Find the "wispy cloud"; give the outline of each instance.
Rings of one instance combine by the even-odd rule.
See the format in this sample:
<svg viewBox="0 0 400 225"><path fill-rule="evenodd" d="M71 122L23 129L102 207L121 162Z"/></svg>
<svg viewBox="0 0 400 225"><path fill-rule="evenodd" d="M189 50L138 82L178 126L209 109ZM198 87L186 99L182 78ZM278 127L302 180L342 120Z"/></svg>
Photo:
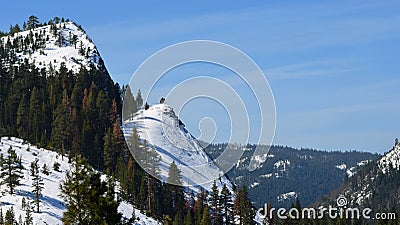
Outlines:
<svg viewBox="0 0 400 225"><path fill-rule="evenodd" d="M357 60L353 59L330 59L332 60L327 60L309 61L301 63L297 63L288 65L265 69L264 72L268 78L273 79L294 79L314 76L341 75L347 73L353 72L359 70L359 68L355 68L351 63Z"/></svg>

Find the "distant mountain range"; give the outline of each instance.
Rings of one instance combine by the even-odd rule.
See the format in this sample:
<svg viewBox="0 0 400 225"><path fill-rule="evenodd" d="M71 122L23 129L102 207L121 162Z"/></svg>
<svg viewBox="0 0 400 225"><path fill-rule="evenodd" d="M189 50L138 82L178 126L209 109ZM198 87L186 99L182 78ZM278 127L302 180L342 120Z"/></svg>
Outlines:
<svg viewBox="0 0 400 225"><path fill-rule="evenodd" d="M321 151L310 149L299 149L283 146L271 146L269 153L263 157L258 157L262 166L251 172L247 168L257 145L248 145L244 146L236 145L237 150L245 150L241 159L232 170L227 173L228 177L237 185L248 185L250 197L256 207L260 207L267 203L271 203L273 207L284 207L288 208L295 200L298 197L302 205L308 205L339 187L349 176L353 176L361 166L380 157L378 154L373 154L364 152L350 151L345 152L335 151ZM210 154L212 158L215 158L226 148L227 144L211 144L205 150Z"/></svg>

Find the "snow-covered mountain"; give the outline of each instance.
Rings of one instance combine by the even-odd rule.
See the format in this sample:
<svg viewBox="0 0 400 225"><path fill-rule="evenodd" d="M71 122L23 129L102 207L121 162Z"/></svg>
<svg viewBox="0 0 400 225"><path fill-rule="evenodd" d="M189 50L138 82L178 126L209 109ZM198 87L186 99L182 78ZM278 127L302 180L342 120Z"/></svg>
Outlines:
<svg viewBox="0 0 400 225"><path fill-rule="evenodd" d="M7 157L7 150L11 147L15 150L18 156L22 158L21 162L23 167L22 172L23 177L21 180L21 185L16 187L16 192L11 196L5 184L0 187L1 198L0 196L0 206L4 216L6 211L12 207L15 213L16 220L21 215L24 220L25 212L22 207L22 198L30 202L34 201L32 192L33 188L32 182L32 178L29 171L31 162L33 162L37 159L39 160L40 174L43 179L44 187L41 199L41 213L32 212L33 220L33 224L49 224L53 225L62 224L61 220L63 213L66 209L60 195L59 185L65 178L66 172L70 169L71 165L66 157L62 158L58 153L34 146L27 143L20 139L12 137L2 137L0 141L0 153ZM151 218L146 216L129 204L125 202L121 202L118 211L122 213L125 218L130 218L135 210L135 216L138 218L135 224L145 225L155 225L162 224ZM49 175L43 174L42 169L45 163L49 170ZM60 164L59 171L54 170L53 166L56 162ZM33 207L32 202L31 207Z"/></svg>
<svg viewBox="0 0 400 225"><path fill-rule="evenodd" d="M378 161L378 165L384 174L388 172L388 170L393 169L400 170L400 144L398 144L394 146L392 150L388 152Z"/></svg>
<svg viewBox="0 0 400 225"><path fill-rule="evenodd" d="M48 69L51 67L57 71L60 67L61 63L65 63L67 69L78 72L82 66L90 70L90 64L97 68L101 65L101 58L96 46L81 27L72 22L63 22L58 24L43 26L37 28L16 33L1 38L0 44L9 49L10 57L11 58L15 56L17 61L13 64L15 65L26 60L40 69L44 68ZM8 61L2 61L3 65L10 66Z"/></svg>
<svg viewBox="0 0 400 225"><path fill-rule="evenodd" d="M395 209L400 207L400 188L399 184L400 176L400 144L396 143L396 145L379 159L373 162L362 165L357 173L352 175L342 186L335 190L316 204L333 204L339 196L346 197L348 204L348 206L361 207L361 208L368 207L375 210L390 209Z"/></svg>
<svg viewBox="0 0 400 225"><path fill-rule="evenodd" d="M157 152L161 157L160 168L161 166L161 178L165 181L168 175L168 169L171 163L175 162L182 173L184 186L188 187L197 192L200 186L210 191L214 179L220 188L225 184L232 189L232 184L224 174L212 161L212 160L203 149L199 142L185 129L183 124L176 115L172 107L166 104L157 104L146 110L144 109L139 110L131 119L124 121L122 129L127 140L135 127L141 139L146 141L155 148Z"/></svg>

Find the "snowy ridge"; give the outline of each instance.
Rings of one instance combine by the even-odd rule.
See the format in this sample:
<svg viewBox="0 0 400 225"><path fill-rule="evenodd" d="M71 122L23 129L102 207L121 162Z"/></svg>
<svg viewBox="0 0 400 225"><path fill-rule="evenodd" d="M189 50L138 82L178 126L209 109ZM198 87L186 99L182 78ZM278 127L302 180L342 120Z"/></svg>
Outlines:
<svg viewBox="0 0 400 225"><path fill-rule="evenodd" d="M17 155L22 157L22 164L24 168L22 171L23 178L21 180L21 185L16 187L16 191L14 195L9 195L7 186L3 184L0 188L1 197L0 198L0 207L3 212L3 217L8 209L13 207L16 219L21 215L24 220L25 212L22 208L22 200L24 197L27 202L32 202L33 198L32 189L33 191L32 178L29 171L31 162L36 161L34 160L39 158L40 174L43 179L44 187L41 199L40 207L41 213L33 212L33 203L31 203L32 210L33 224L37 225L48 224L55 225L62 224L61 220L63 213L66 209L62 199L59 196L60 192L59 187L61 181L65 179L66 172L70 170L71 165L68 161L67 157L62 158L58 153L41 148L38 148L27 143L20 139L12 137L10 138L2 137L0 141L0 153L7 157L7 150L11 147L15 150ZM162 224L157 221L144 215L139 210L134 209L132 205L122 201L119 206L118 211L124 215L122 217L131 218L133 210L135 210L135 216L139 219L134 223L140 225L157 225ZM46 175L41 172L44 164L49 168L50 174ZM55 162L60 163L59 173L52 168Z"/></svg>
<svg viewBox="0 0 400 225"><path fill-rule="evenodd" d="M383 177L391 169L400 170L400 144L397 144L388 152L378 160L379 161L374 162L378 169L377 171L372 171L360 179L362 179L362 183L356 185L356 187L352 187L346 190L342 193L351 201L349 201L351 205L361 205L365 204L366 200L370 200L373 199L373 192L376 188L373 185L373 181L377 179L381 175L377 172L382 171ZM364 160L358 163L357 162L357 167L351 167L346 171L349 177L354 176L357 172L359 167L363 166L371 162L370 160Z"/></svg>
<svg viewBox="0 0 400 225"><path fill-rule="evenodd" d="M175 114L171 106L164 104L153 105L148 110L139 110L131 119L124 121L122 129L127 140L135 127L141 139L145 140L154 147L157 152L161 157L161 178L165 181L168 175L168 168L171 163L175 162L182 173L184 185L190 187L193 191L198 192L200 185L205 189L210 191L213 182L212 178L216 178L215 182L221 189L224 183L228 188L232 189L232 184L224 174L212 161L195 138L185 129L182 123ZM196 166L196 170L191 168Z"/></svg>
<svg viewBox="0 0 400 225"><path fill-rule="evenodd" d="M26 58L30 64L34 64L37 68L42 69L42 68L49 69L50 66L57 70L60 68L61 63L65 63L68 70L72 70L74 72L78 72L82 66L89 70L91 64L92 65L99 69L100 55L96 47L92 41L82 29L72 22L65 22L63 23L56 24L57 29L57 33L55 36L50 25L40 27L6 36L1 38L2 45L6 46L7 42L13 43L14 41L23 42L30 34L32 32L34 40L38 43L42 43L41 46L32 47L32 44L28 45L28 49L15 49L16 56L19 62L23 62Z"/></svg>
<svg viewBox="0 0 400 225"><path fill-rule="evenodd" d="M392 169L400 170L400 144L398 144L394 146L392 150L388 152L378 161L378 165L384 174L392 167Z"/></svg>

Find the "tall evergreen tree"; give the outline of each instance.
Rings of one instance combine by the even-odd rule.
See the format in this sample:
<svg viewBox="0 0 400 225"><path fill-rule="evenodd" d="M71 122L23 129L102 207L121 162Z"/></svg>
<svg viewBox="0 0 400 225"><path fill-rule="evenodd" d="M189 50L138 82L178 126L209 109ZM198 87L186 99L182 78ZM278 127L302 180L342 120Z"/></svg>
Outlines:
<svg viewBox="0 0 400 225"><path fill-rule="evenodd" d="M66 149L68 145L69 138L71 125L70 120L71 122L71 113L70 102L68 96L67 90L63 90L62 98L62 102L57 107L55 111L54 116L52 127L53 127L52 131L53 141L53 147L54 147L59 150L62 156L62 158L65 154Z"/></svg>
<svg viewBox="0 0 400 225"><path fill-rule="evenodd" d="M119 204L115 200L114 185L110 181L108 186L107 183L100 180L100 174L93 171L83 159L81 156L77 155L74 163L73 164L73 170L68 172L65 179L60 186L61 192L61 196L66 203L67 210L64 214L62 220L64 224L99 224L106 225L117 224L121 219L121 214L118 213L117 209Z"/></svg>
<svg viewBox="0 0 400 225"><path fill-rule="evenodd" d="M223 222L224 220L226 225L229 225L233 223L233 217L232 213L233 209L232 210L233 204L231 191L226 187L225 183L221 191L220 200L221 209L223 220Z"/></svg>
<svg viewBox="0 0 400 225"><path fill-rule="evenodd" d="M169 168L167 180L167 183L175 185L182 186L182 177L181 172L177 166L174 161L170 164Z"/></svg>
<svg viewBox="0 0 400 225"><path fill-rule="evenodd" d="M181 172L175 163L176 162L172 162L169 167L166 188L170 195L170 199L172 204L173 214L176 215L184 208L184 190L182 186L183 185Z"/></svg>
<svg viewBox="0 0 400 225"><path fill-rule="evenodd" d="M31 212L31 210L29 202L26 203L25 212L25 224L23 225L32 225L33 223L33 218Z"/></svg>
<svg viewBox="0 0 400 225"><path fill-rule="evenodd" d="M4 225L15 225L17 222L15 218L15 215L13 207L12 207L6 211Z"/></svg>
<svg viewBox="0 0 400 225"><path fill-rule="evenodd" d="M44 187L44 185L42 177L40 175L38 161L37 159L34 163L33 172L33 180L32 178L33 188L34 188L32 192L34 195L34 202L36 206L36 212L40 212L40 198L42 194L42 191Z"/></svg>
<svg viewBox="0 0 400 225"><path fill-rule="evenodd" d="M11 146L10 147L7 152L8 152L8 156L4 160L1 166L1 177L3 180L2 184L6 184L9 188L9 193L13 195L16 186L20 185L20 180L22 176L19 169L20 168L19 164L19 160L15 150L13 150Z"/></svg>
<svg viewBox="0 0 400 225"><path fill-rule="evenodd" d="M200 225L209 225L211 224L211 220L209 212L209 210L208 206L205 206L204 210L203 211L202 219L201 220Z"/></svg>
<svg viewBox="0 0 400 225"><path fill-rule="evenodd" d="M63 216L62 221L65 225L74 224L90 224L91 220L89 216L91 214L91 210L88 206L87 197L87 191L90 190L89 179L88 179L93 173L84 160L78 155L77 155L71 171L67 172L65 180L60 184L61 196L64 199L66 207L66 211Z"/></svg>
<svg viewBox="0 0 400 225"><path fill-rule="evenodd" d="M37 27L39 23L38 17L34 15L30 15L32 16L29 16L27 23L28 27L28 29L32 29Z"/></svg>
<svg viewBox="0 0 400 225"><path fill-rule="evenodd" d="M198 194L197 195L197 199L194 206L195 224L200 224L201 221L203 216L204 207L206 204L207 199L207 195L206 191L202 188L200 188L200 190Z"/></svg>
<svg viewBox="0 0 400 225"><path fill-rule="evenodd" d="M4 223L4 219L3 212L2 208L0 208L0 224L3 225Z"/></svg>
<svg viewBox="0 0 400 225"><path fill-rule="evenodd" d="M24 92L20 101L17 112L17 131L21 138L26 139L28 138L28 133L27 129L29 120L29 111L27 98Z"/></svg>
<svg viewBox="0 0 400 225"><path fill-rule="evenodd" d="M143 100L142 95L140 89L139 89L137 93L136 100L137 108L140 109L143 105Z"/></svg>
<svg viewBox="0 0 400 225"><path fill-rule="evenodd" d="M212 215L212 223L213 225L222 224L222 219L220 211L220 202L219 191L215 181L214 180L211 190L209 202L210 202L210 207Z"/></svg>
<svg viewBox="0 0 400 225"><path fill-rule="evenodd" d="M41 118L43 114L41 111L41 107L39 95L38 90L35 86L32 91L30 99L29 116L29 130L31 134L31 140L35 143L39 143L39 141L42 124L41 125L42 118Z"/></svg>
<svg viewBox="0 0 400 225"><path fill-rule="evenodd" d="M193 214L191 209L190 208L185 216L184 221L184 225L192 225L194 224L193 219Z"/></svg>
<svg viewBox="0 0 400 225"><path fill-rule="evenodd" d="M234 208L235 216L237 216L240 225L251 225L255 224L253 219L255 215L255 212L253 208L250 200L248 196L248 192L246 186L244 185L243 184L242 188L237 191L235 200L234 201Z"/></svg>
<svg viewBox="0 0 400 225"><path fill-rule="evenodd" d="M126 85L124 99L123 109L124 120L129 119L131 119L133 114L137 111L137 104L132 93L131 89L129 85Z"/></svg>

